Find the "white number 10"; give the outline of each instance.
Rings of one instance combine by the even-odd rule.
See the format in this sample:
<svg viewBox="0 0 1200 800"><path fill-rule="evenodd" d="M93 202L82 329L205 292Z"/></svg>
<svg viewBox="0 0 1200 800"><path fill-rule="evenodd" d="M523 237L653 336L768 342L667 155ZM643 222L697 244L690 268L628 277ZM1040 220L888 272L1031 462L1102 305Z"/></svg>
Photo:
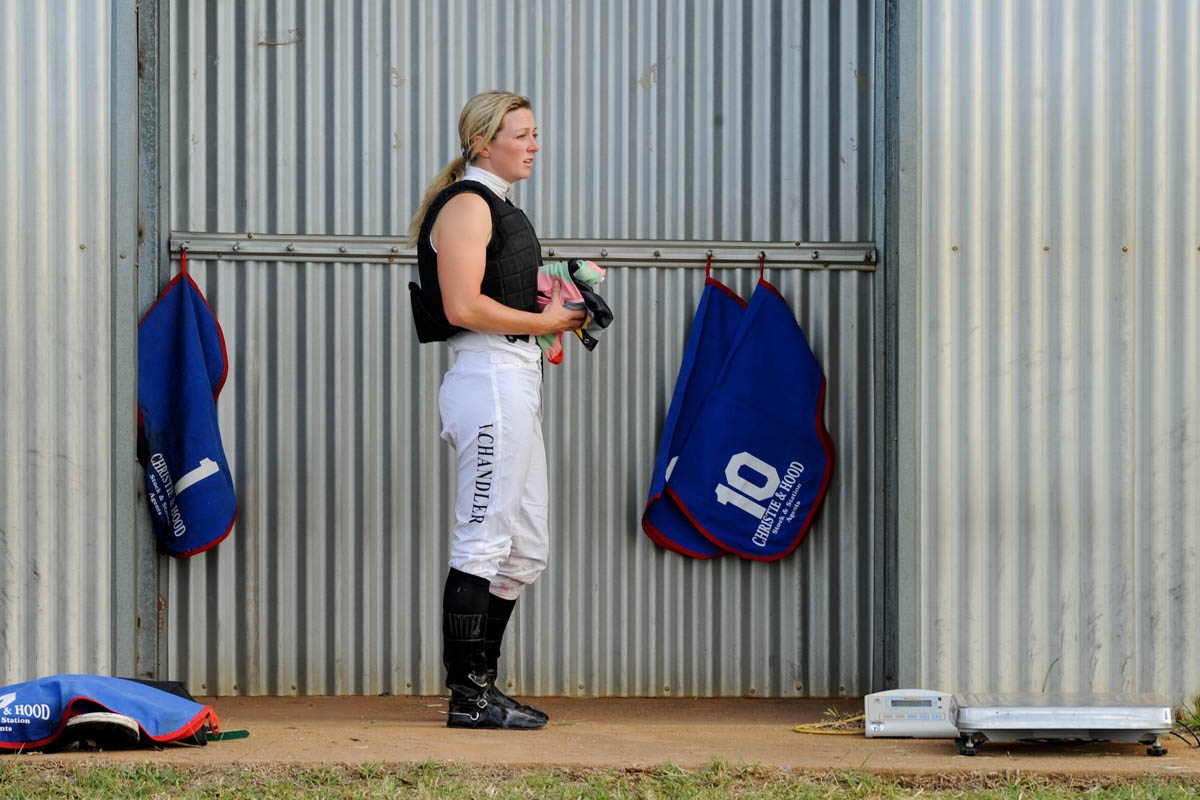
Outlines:
<svg viewBox="0 0 1200 800"><path fill-rule="evenodd" d="M728 484L718 484L716 488L717 499L722 505L731 503L761 520L767 509L757 501L763 501L772 496L780 484L778 473L773 466L746 452L741 452L733 456L729 461L725 470L725 477ZM741 470L744 467L755 472L763 481L761 485L755 483L742 476Z"/></svg>

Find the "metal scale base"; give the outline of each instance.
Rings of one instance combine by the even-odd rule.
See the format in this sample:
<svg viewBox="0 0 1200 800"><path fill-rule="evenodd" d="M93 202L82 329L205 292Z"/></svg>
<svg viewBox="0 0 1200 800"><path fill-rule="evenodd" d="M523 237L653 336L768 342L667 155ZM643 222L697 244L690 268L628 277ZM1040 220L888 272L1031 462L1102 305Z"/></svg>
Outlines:
<svg viewBox="0 0 1200 800"><path fill-rule="evenodd" d="M960 754L974 756L985 741L1046 740L1079 740L1137 742L1149 744L1147 753L1156 757L1167 753L1159 738L1170 732L1174 724L1172 707L1156 698L1143 695L964 694L953 696L952 709Z"/></svg>

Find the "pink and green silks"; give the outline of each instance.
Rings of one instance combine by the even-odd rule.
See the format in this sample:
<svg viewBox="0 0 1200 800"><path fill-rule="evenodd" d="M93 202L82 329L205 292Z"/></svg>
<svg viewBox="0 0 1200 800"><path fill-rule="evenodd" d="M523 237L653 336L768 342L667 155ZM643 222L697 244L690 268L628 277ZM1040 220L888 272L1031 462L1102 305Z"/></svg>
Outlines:
<svg viewBox="0 0 1200 800"><path fill-rule="evenodd" d="M606 277L605 269L590 261L572 260L546 263L540 267L538 278L538 304L539 310L549 303L555 284L559 287L560 297L565 307L587 311L587 317L583 326L575 332L589 350L594 348L599 331L611 324L612 312L594 290ZM546 357L553 364L561 364L564 354L561 333L536 336L538 343Z"/></svg>

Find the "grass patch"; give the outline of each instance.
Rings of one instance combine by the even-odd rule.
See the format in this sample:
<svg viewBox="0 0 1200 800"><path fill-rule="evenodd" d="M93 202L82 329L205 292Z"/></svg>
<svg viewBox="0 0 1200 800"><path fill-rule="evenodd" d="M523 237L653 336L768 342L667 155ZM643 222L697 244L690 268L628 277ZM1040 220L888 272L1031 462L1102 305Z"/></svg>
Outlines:
<svg viewBox="0 0 1200 800"><path fill-rule="evenodd" d="M1176 710L1176 719L1182 722L1193 730L1200 731L1200 694L1192 698L1190 702L1184 702L1179 709Z"/></svg>
<svg viewBox="0 0 1200 800"><path fill-rule="evenodd" d="M1200 797L1200 789L1192 782L1162 778L1122 778L1022 777L982 773L899 778L858 771L831 771L818 774L717 761L698 771L667 764L645 769L560 769L490 768L433 762L347 766L215 765L211 768L167 766L151 764L125 765L84 764L38 759L0 759L0 800L39 798L229 798L240 799L347 798L552 798L597 798L603 800L675 798L813 798L853 798L865 800L906 797L1005 800L1076 798L1082 794L1101 800L1171 800Z"/></svg>

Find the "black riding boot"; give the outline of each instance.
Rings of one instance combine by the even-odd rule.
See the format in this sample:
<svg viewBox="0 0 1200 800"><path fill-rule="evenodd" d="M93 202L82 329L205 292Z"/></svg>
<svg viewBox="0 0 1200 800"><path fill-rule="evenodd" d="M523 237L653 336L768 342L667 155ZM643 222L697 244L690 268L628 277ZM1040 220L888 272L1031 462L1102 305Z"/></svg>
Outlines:
<svg viewBox="0 0 1200 800"><path fill-rule="evenodd" d="M498 664L503 636L514 609L516 601L503 599L493 594L489 594L487 625L485 635L485 652L487 673L492 686L493 703L507 708L511 708L540 719L544 722L548 721L548 715L541 711L528 705L522 704L502 692L497 684Z"/></svg>
<svg viewBox="0 0 1200 800"><path fill-rule="evenodd" d="M447 578L443 600L443 661L447 671L446 684L451 692L447 725L451 727L502 729L535 729L545 725L545 719L524 712L517 708L507 708L495 702L492 683L487 671L484 640L489 604L489 581L451 568Z"/></svg>

